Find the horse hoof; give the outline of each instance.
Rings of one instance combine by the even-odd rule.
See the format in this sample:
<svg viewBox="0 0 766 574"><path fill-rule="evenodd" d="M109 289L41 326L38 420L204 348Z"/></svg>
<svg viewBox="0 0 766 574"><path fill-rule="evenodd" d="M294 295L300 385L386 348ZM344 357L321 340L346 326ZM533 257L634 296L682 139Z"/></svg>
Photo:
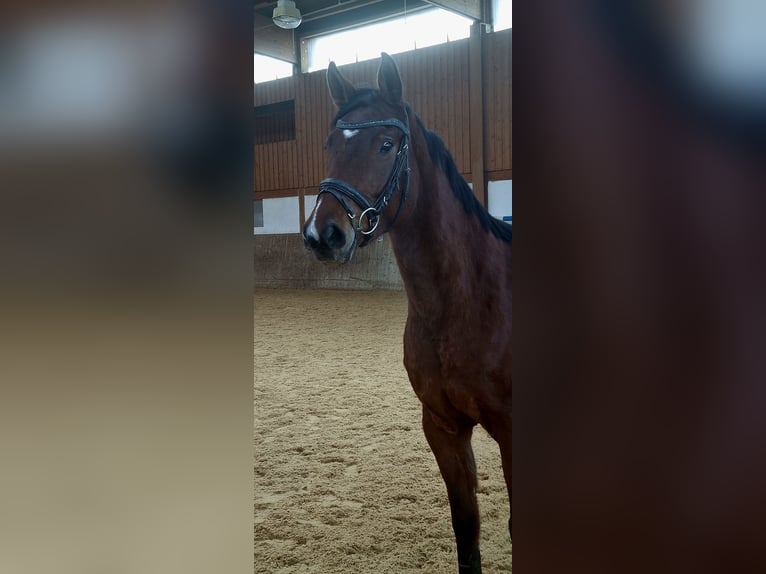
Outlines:
<svg viewBox="0 0 766 574"><path fill-rule="evenodd" d="M481 574L481 556L478 547L475 552L473 552L469 558L468 563L459 563L459 569L458 574Z"/></svg>

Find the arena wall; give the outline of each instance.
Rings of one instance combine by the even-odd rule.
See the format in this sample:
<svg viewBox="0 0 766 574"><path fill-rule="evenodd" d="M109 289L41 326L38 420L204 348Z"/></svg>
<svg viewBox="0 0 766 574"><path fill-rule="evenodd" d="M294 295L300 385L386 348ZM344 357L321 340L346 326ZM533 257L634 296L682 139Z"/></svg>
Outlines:
<svg viewBox="0 0 766 574"><path fill-rule="evenodd" d="M402 290L403 286L391 245L387 236L357 251L349 263L342 265L321 263L304 246L301 236L297 234L281 234L277 235L254 235L254 267L255 287L368 290Z"/></svg>
<svg viewBox="0 0 766 574"><path fill-rule="evenodd" d="M512 36L509 30L486 34L482 38L482 80L480 88L472 88L471 79L470 40L460 40L395 55L404 86L404 96L429 129L438 133L448 147L461 173L468 182L472 182L476 154L482 155L483 179L495 181L512 179ZM254 149L254 199L291 196L302 197L315 192L316 185L326 176L326 159L324 145L335 109L327 89L326 70L321 70L254 85L254 103L255 107L273 105L282 102L293 102L293 139L255 144ZM340 66L342 72L354 85L374 85L380 60L371 60ZM472 150L471 134L478 132L483 143L480 150ZM473 107L479 107L481 114L472 114ZM476 192L481 201L485 201L483 194Z"/></svg>

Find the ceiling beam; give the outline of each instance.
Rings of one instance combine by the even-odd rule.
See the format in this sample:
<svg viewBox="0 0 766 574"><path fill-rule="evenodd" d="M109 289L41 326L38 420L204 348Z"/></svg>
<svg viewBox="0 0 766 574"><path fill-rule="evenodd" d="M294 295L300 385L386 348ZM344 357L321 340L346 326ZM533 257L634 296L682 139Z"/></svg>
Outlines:
<svg viewBox="0 0 766 574"><path fill-rule="evenodd" d="M482 12L482 0L426 0L430 3L444 9L461 14L462 15L481 22L485 20L484 15Z"/></svg>
<svg viewBox="0 0 766 574"><path fill-rule="evenodd" d="M292 30L287 30L277 27L270 18L263 16L256 12L254 15L254 52L264 55L288 61L297 64L298 62L298 56Z"/></svg>
<svg viewBox="0 0 766 574"><path fill-rule="evenodd" d="M303 23L296 30L296 34L303 38L355 27L402 15L404 4L399 1L385 1L379 2L361 2L357 3L347 2L338 5L336 9L329 8L318 15L304 14ZM426 0L407 0L407 13L414 13L419 10L430 7Z"/></svg>

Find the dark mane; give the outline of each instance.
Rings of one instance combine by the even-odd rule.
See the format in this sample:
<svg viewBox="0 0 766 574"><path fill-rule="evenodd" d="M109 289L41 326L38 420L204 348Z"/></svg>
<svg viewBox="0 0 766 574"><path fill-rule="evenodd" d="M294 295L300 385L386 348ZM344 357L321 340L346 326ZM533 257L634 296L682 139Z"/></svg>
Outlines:
<svg viewBox="0 0 766 574"><path fill-rule="evenodd" d="M511 243L512 237L512 227L506 223L492 216L483 205L479 202L474 193L460 173L449 151L440 136L426 128L418 115L412 113L408 105L408 113L415 118L426 139L430 157L435 164L439 166L446 175L453 193L468 214L476 216L484 230L490 233L499 239Z"/></svg>

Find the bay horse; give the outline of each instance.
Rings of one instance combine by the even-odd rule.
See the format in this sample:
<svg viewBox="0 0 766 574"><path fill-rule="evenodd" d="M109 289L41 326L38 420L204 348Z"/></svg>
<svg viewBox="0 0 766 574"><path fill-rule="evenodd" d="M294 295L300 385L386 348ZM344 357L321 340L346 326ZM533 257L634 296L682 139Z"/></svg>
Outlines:
<svg viewBox="0 0 766 574"><path fill-rule="evenodd" d="M395 60L383 52L377 78L378 89L355 87L343 77L333 61L326 74L330 93L338 110L326 142L329 176L320 183L317 201L303 228L304 243L321 261L348 262L356 250L388 232L408 299L408 312L403 341L404 364L413 388L422 403L422 428L446 485L456 543L460 574L481 573L476 469L471 443L473 426L481 424L499 445L510 504L511 498L511 335L512 329L511 262L511 226L489 215L466 183L441 138L427 129L402 98L402 81Z"/></svg>

